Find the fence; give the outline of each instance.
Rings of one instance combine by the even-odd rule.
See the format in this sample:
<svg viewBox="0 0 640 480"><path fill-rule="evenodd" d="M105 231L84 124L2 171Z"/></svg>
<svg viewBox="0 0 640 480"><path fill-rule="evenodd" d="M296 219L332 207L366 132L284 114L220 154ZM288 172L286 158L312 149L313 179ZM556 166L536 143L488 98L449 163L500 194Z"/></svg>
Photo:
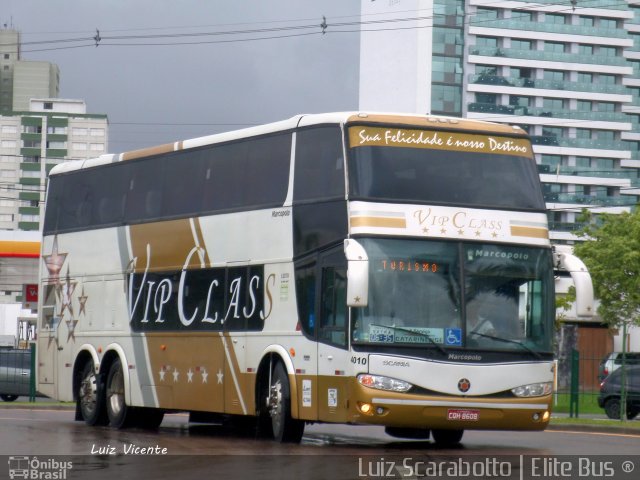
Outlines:
<svg viewBox="0 0 640 480"><path fill-rule="evenodd" d="M0 398L5 401L12 401L16 399L20 396L28 396L30 401L35 401L36 392L35 377L35 367L36 355L35 344L31 344L29 349L0 349Z"/></svg>
<svg viewBox="0 0 640 480"><path fill-rule="evenodd" d="M615 369L621 367L620 360L614 362L610 357L599 357L586 355L574 349L568 356L560 361L558 370L559 376L554 408L556 412L568 413L572 418L590 414L605 415L605 410L597 404L600 393L600 386L603 380ZM636 357L631 358L631 353L626 362L627 367L640 364L640 358ZM628 378L626 384L629 389Z"/></svg>

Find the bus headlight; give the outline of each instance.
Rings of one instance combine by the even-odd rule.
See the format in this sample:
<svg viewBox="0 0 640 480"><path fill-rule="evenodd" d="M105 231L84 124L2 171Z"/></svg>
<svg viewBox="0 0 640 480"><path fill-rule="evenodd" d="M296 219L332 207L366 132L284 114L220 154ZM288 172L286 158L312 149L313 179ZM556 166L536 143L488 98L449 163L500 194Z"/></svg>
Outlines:
<svg viewBox="0 0 640 480"><path fill-rule="evenodd" d="M410 383L400 380L388 377L368 374L360 374L357 378L359 383L364 386L381 390L400 392L407 392L412 386Z"/></svg>
<svg viewBox="0 0 640 480"><path fill-rule="evenodd" d="M547 395L552 392L552 382L540 382L517 387L511 390L514 395L518 397L534 397Z"/></svg>

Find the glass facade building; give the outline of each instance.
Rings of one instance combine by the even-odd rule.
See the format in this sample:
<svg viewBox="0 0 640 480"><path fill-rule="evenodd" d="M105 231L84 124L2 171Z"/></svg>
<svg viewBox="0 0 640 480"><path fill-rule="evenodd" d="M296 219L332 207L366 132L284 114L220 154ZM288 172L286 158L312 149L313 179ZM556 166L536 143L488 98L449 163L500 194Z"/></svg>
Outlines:
<svg viewBox="0 0 640 480"><path fill-rule="evenodd" d="M466 50L464 116L520 125L532 135L537 163L545 191L553 240L557 243L572 242L580 225L577 220L582 209L587 208L594 212L619 212L635 207L640 191L638 141L638 116L634 109L640 91L632 86L638 76L638 60L634 61L638 33L634 33L635 7L629 3L586 0L574 3L553 1L531 2L498 2L486 0L466 1L467 28L465 38Z"/></svg>
<svg viewBox="0 0 640 480"><path fill-rule="evenodd" d="M394 69L384 71L385 63L379 54L376 67L361 71L360 108L364 110L388 110L390 105L411 105L406 97L428 100L417 105L415 112L465 117L519 125L531 134L540 176L545 189L553 243L574 243L582 209L587 208L596 214L603 212L618 213L635 208L640 192L640 2L630 0L526 1L466 0L396 0L392 2L373 2L366 0L361 3L363 18L415 18L415 31L430 31L426 46L419 48L424 39L417 34L411 38L402 30L361 34L362 58L369 58L374 40L378 55L382 44L392 55ZM376 84L368 80L385 75L399 85L407 73L414 76L415 88L390 89L376 96ZM426 55L428 72L423 76L421 63ZM413 68L399 69L403 62ZM418 44L417 55L410 42ZM376 98L384 98L384 104L376 102Z"/></svg>

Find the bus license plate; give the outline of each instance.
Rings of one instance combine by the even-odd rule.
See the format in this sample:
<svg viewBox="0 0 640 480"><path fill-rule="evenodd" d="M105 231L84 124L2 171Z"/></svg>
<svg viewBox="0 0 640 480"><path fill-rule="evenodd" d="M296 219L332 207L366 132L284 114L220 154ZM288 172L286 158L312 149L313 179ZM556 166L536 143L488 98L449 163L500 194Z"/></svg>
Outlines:
<svg viewBox="0 0 640 480"><path fill-rule="evenodd" d="M478 421L480 413L479 410L457 409L449 409L447 413L447 419L454 421Z"/></svg>

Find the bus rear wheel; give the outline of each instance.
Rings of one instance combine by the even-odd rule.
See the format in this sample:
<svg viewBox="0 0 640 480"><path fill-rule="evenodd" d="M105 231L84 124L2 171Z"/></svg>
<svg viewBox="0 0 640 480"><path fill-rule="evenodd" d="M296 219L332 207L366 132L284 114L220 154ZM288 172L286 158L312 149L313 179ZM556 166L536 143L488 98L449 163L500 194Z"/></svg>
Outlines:
<svg viewBox="0 0 640 480"><path fill-rule="evenodd" d="M282 363L278 362L275 367L273 373L267 396L267 407L271 420L271 426L275 440L284 443L297 443L301 440L304 430L304 421L291 418L291 398L289 380L285 369Z"/></svg>
<svg viewBox="0 0 640 480"><path fill-rule="evenodd" d="M98 377L95 372L95 368L93 362L89 361L84 364L81 372L79 385L77 395L77 401L78 409L82 418L87 425L102 425L106 423L103 407L104 407L104 400L100 386Z"/></svg>
<svg viewBox="0 0 640 480"><path fill-rule="evenodd" d="M464 433L464 430L451 430L435 429L431 431L433 439L438 446L445 447L449 447L457 445L460 443Z"/></svg>
<svg viewBox="0 0 640 480"><path fill-rule="evenodd" d="M126 404L125 399L124 375L120 360L116 359L112 364L108 373L105 392L106 400L106 410L110 426L120 429L128 426L131 410Z"/></svg>

